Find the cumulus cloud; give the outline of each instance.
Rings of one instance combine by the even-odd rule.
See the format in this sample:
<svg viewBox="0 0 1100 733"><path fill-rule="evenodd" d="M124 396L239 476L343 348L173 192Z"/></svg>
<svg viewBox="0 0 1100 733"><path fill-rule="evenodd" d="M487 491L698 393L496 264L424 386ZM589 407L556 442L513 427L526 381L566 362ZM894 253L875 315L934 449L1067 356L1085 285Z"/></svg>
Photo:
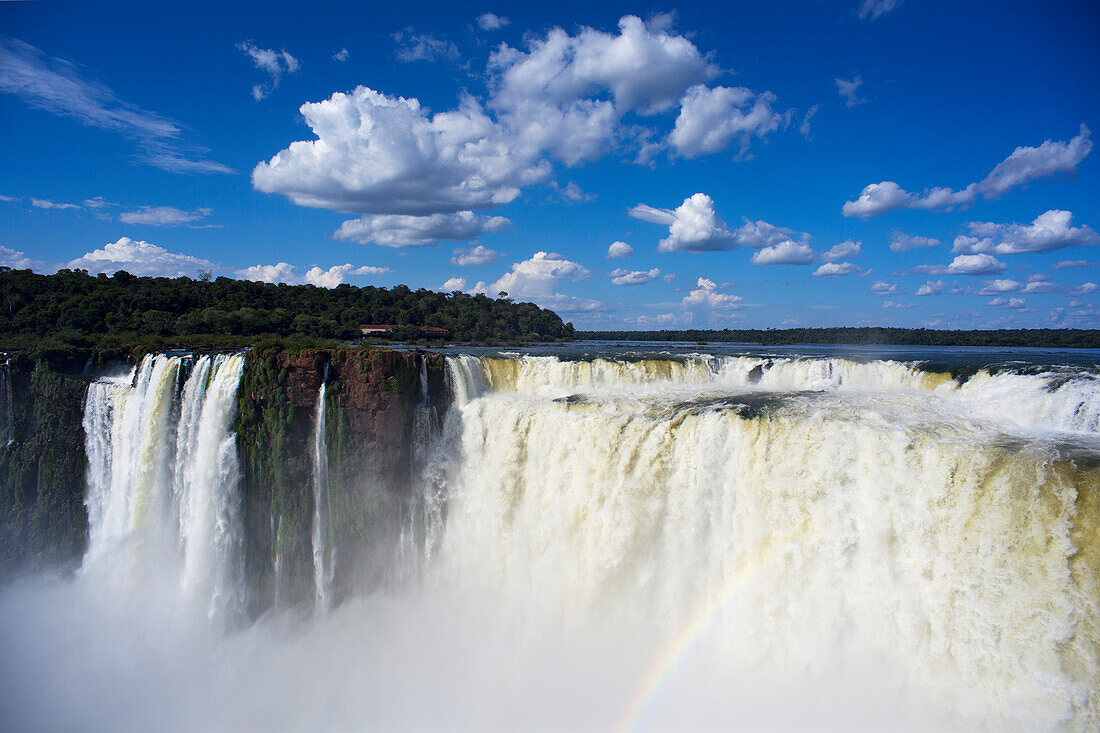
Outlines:
<svg viewBox="0 0 1100 733"><path fill-rule="evenodd" d="M186 211L168 206L144 206L136 210L119 214L119 221L123 223L156 226L178 226L192 223L201 220L213 212L211 208L200 208L194 211Z"/></svg>
<svg viewBox="0 0 1100 733"><path fill-rule="evenodd" d="M1054 270L1076 268L1083 268L1100 266L1100 263L1083 260L1070 260L1066 261L1060 261L1050 266L1050 269Z"/></svg>
<svg viewBox="0 0 1100 733"><path fill-rule="evenodd" d="M821 258L828 262L833 262L847 258L858 257L861 252L861 241L846 240L834 246L824 253Z"/></svg>
<svg viewBox="0 0 1100 733"><path fill-rule="evenodd" d="M860 274L862 271L856 264L848 262L827 262L819 267L812 275L816 277L835 277L853 274Z"/></svg>
<svg viewBox="0 0 1100 733"><path fill-rule="evenodd" d="M697 287L682 299L682 305L689 309L729 310L737 307L744 298L734 295L719 293L716 283L709 279L700 277L697 281Z"/></svg>
<svg viewBox="0 0 1100 733"><path fill-rule="evenodd" d="M896 294L898 290L898 285L884 281L876 281L871 285L870 290L875 294L881 296Z"/></svg>
<svg viewBox="0 0 1100 733"><path fill-rule="evenodd" d="M1096 283L1090 282L1086 282L1081 285L1071 289L1070 291L1070 295L1075 296L1090 294L1097 291L1100 287Z"/></svg>
<svg viewBox="0 0 1100 733"><path fill-rule="evenodd" d="M894 252L902 252L920 248L930 248L940 246L941 242L937 239L929 237L911 236L895 230L891 235L889 243L890 250Z"/></svg>
<svg viewBox="0 0 1100 733"><path fill-rule="evenodd" d="M810 121L816 114L819 111L820 105L816 104L807 110L803 117L802 121L799 127L800 134L807 140L811 140L811 130Z"/></svg>
<svg viewBox="0 0 1100 733"><path fill-rule="evenodd" d="M744 224L734 232L734 244L755 249L760 249L790 240L809 242L810 235L787 228L774 225L762 220L752 221L744 218Z"/></svg>
<svg viewBox="0 0 1100 733"><path fill-rule="evenodd" d="M108 244L102 249L93 250L67 264L68 269L85 269L91 274L105 273L110 274L121 269L138 276L195 277L201 271L213 271L217 265L207 260L177 253L172 253L163 248L145 241L134 240L128 237L122 237L116 242Z"/></svg>
<svg viewBox="0 0 1100 733"><path fill-rule="evenodd" d="M779 114L771 108L777 97L768 91L758 95L744 87L731 88L720 86L709 88L703 85L697 85L689 89L681 101L681 109L668 139L673 149L687 159L722 151L735 139L739 140L741 154L748 149L751 136L763 137L790 122L790 113Z"/></svg>
<svg viewBox="0 0 1100 733"><path fill-rule="evenodd" d="M814 258L814 252L805 242L796 242L788 240L764 248L753 254L750 262L755 265L778 265L782 264L797 265L803 265L811 263Z"/></svg>
<svg viewBox="0 0 1100 733"><path fill-rule="evenodd" d="M615 241L609 247L606 256L607 259L627 259L633 256L633 249L629 244L619 241Z"/></svg>
<svg viewBox="0 0 1100 733"><path fill-rule="evenodd" d="M838 77L834 79L839 95L845 98L846 106L850 108L866 102L867 100L858 96L858 88L862 85L863 81L860 75L856 75L852 80L845 80Z"/></svg>
<svg viewBox="0 0 1100 733"><path fill-rule="evenodd" d="M349 52L347 48L342 48L332 55L333 60L340 62L346 62L349 57Z"/></svg>
<svg viewBox="0 0 1100 733"><path fill-rule="evenodd" d="M1007 225L985 222L971 222L967 224L970 234L956 237L952 252L965 254L980 253L998 254L1002 255L1049 251L1074 246L1092 245L1100 243L1100 236L1088 226L1072 227L1073 216L1069 211L1050 210L1037 217L1031 225Z"/></svg>
<svg viewBox="0 0 1100 733"><path fill-rule="evenodd" d="M882 302L882 309L907 309L916 307L916 304L910 303L899 302L889 300Z"/></svg>
<svg viewBox="0 0 1100 733"><path fill-rule="evenodd" d="M29 269L38 270L42 269L44 263L30 258L26 257L24 252L15 250L4 246L0 246L0 267L7 267L13 269Z"/></svg>
<svg viewBox="0 0 1100 733"><path fill-rule="evenodd" d="M627 271L629 270L618 268L611 271L608 275L611 279L613 285L620 286L628 286L645 284L654 280L660 276L660 270L657 268L653 268L647 271L641 270Z"/></svg>
<svg viewBox="0 0 1100 733"><path fill-rule="evenodd" d="M489 12L487 12L477 17L476 22L478 27L484 31L494 31L499 30L507 26L510 22L508 18Z"/></svg>
<svg viewBox="0 0 1100 733"><path fill-rule="evenodd" d="M467 281L461 277L452 277L445 281L439 289L444 292L465 291L467 286Z"/></svg>
<svg viewBox="0 0 1100 733"><path fill-rule="evenodd" d="M453 250L450 264L460 266L476 266L492 264L502 257L503 254L482 245L477 245L469 249L463 248L457 248Z"/></svg>
<svg viewBox="0 0 1100 733"><path fill-rule="evenodd" d="M924 265L913 268L907 272L916 274L949 275L990 275L1000 273L1006 268L1005 264L989 254L963 254L955 257L951 264L946 266L938 265Z"/></svg>
<svg viewBox="0 0 1100 733"><path fill-rule="evenodd" d="M7 203L19 201L19 198L6 195L0 194L0 202L5 202Z"/></svg>
<svg viewBox="0 0 1100 733"><path fill-rule="evenodd" d="M511 222L507 218L498 216L479 216L470 211L461 211L456 213L421 216L399 215L369 215L344 222L333 235L336 239L361 243L373 243L383 246L397 248L419 247L429 245L441 240L460 241L468 240L486 232L497 232L507 227Z"/></svg>
<svg viewBox="0 0 1100 733"><path fill-rule="evenodd" d="M252 86L252 94L255 100L260 101L267 97L280 83L281 77L284 72L297 72L300 67L299 61L284 49L279 51L268 49L259 48L250 41L237 43L236 48L249 57L256 68L268 74L270 82Z"/></svg>
<svg viewBox="0 0 1100 733"><path fill-rule="evenodd" d="M1037 147L1018 147L1004 160L999 163L982 181L973 183L958 191L947 188L932 188L921 194L909 193L892 180L866 186L857 200L846 202L841 210L844 215L864 218L881 215L897 209L916 209L937 210L972 205L980 195L987 199L995 199L1007 192L1037 179L1059 175L1070 177L1076 174L1076 168L1092 149L1089 129L1082 123L1078 135L1067 142L1047 141Z"/></svg>
<svg viewBox="0 0 1100 733"><path fill-rule="evenodd" d="M72 118L84 125L118 133L135 143L140 151L137 158L140 162L172 172L185 173L231 173L231 168L205 158L206 149L186 141L184 127L175 121L120 100L111 89L101 83L84 77L77 65L67 60L48 56L35 47L18 40L0 37L0 92L14 94L30 105L55 115Z"/></svg>
<svg viewBox="0 0 1100 733"><path fill-rule="evenodd" d="M858 16L862 19L870 17L873 20L897 8L902 4L902 0L862 0L858 9Z"/></svg>
<svg viewBox="0 0 1100 733"><path fill-rule="evenodd" d="M715 251L728 249L734 239L734 234L716 212L713 201L708 194L696 193L675 209L662 209L640 204L629 210L631 216L645 221L669 225L669 236L661 240L657 248L659 252L692 252Z"/></svg>
<svg viewBox="0 0 1100 733"><path fill-rule="evenodd" d="M940 294L944 292L946 288L946 284L942 281L927 281L919 287L915 294L918 296L927 296Z"/></svg>
<svg viewBox="0 0 1100 733"><path fill-rule="evenodd" d="M376 276L389 272L391 268L385 267L365 266L357 267L349 263L333 266L325 270L315 265L300 277L296 276L294 266L284 262L273 265L256 265L235 271L237 275L244 279L271 283L310 284L320 287L332 288L342 283L348 275L367 276Z"/></svg>
<svg viewBox="0 0 1100 733"><path fill-rule="evenodd" d="M1008 298L1002 297L997 297L990 300L987 304L988 306L1012 309L1021 309L1025 307L1026 303L1022 298L1012 297Z"/></svg>
<svg viewBox="0 0 1100 733"><path fill-rule="evenodd" d="M429 34L416 34L411 27L393 34L392 37L397 47L396 56L398 61L406 63L417 61L441 61L456 62L462 57L457 47L452 41Z"/></svg>
<svg viewBox="0 0 1100 733"><path fill-rule="evenodd" d="M493 296L504 291L514 300L529 300L541 306L568 313L590 312L602 309L604 305L600 301L561 294L558 290L563 281L574 281L590 277L591 273L579 263L567 259L560 254L538 251L531 258L513 264L510 271L489 286L479 282L473 290Z"/></svg>

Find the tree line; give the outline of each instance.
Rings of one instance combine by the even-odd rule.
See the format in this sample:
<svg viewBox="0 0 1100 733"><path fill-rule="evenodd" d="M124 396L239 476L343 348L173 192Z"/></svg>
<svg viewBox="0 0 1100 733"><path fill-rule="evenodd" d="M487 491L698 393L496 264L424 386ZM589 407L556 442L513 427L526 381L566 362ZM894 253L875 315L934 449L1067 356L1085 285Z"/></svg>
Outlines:
<svg viewBox="0 0 1100 733"><path fill-rule="evenodd" d="M949 330L879 327L825 327L818 328L694 330L628 331L579 331L576 335L580 339L630 341L679 341L758 344L766 346L806 344L953 346L1076 348L1100 348L1100 329L1011 329L989 330Z"/></svg>
<svg viewBox="0 0 1100 733"><path fill-rule="evenodd" d="M279 339L307 346L325 346L360 337L360 324L384 324L396 326L389 336L400 341L420 338L421 327L432 326L448 330L451 340L478 343L550 342L573 339L573 328L553 312L528 303L458 292L446 293L398 285L392 288L360 287L344 284L331 289L307 285L274 284L234 279L139 277L124 271L94 277L83 270L62 270L49 276L0 266L0 351L82 348L129 351L138 346L148 349L252 346Z"/></svg>

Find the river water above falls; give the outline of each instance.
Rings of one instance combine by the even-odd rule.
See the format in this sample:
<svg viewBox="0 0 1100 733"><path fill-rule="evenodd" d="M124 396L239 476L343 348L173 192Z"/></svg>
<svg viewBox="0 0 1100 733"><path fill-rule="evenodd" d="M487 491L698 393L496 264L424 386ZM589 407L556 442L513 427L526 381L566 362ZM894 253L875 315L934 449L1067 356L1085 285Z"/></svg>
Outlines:
<svg viewBox="0 0 1100 733"><path fill-rule="evenodd" d="M0 594L0 702L14 729L302 730L421 729L766 730L836 729L1087 730L1100 726L1100 381L1096 353L959 350L852 351L581 345L521 352L446 351L449 409L436 420L422 361L407 490L399 499L386 582L367 583L333 602L332 566L356 550L332 544L327 453L325 387L311 409L310 484L301 488L311 516L310 602L246 613L249 584L234 421L244 357L149 357L135 371L91 384L85 408L90 539L76 577L25 577Z"/></svg>

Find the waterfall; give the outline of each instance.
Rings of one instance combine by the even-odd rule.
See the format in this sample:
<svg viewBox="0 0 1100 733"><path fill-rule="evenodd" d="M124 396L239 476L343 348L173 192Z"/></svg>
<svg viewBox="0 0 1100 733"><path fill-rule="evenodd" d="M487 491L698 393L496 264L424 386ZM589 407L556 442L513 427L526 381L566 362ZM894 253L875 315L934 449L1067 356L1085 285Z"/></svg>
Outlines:
<svg viewBox="0 0 1100 733"><path fill-rule="evenodd" d="M702 615L713 628L707 641L719 664L772 674L834 669L845 659L884 659L910 690L921 690L965 718L1031 729L1096 725L1100 703L1100 604L1097 600L1100 446L1092 416L1100 388L1091 375L983 374L963 385L910 364L813 359L764 362L754 359L565 362L552 357L480 358L450 357L447 364L461 422L460 463L449 479L449 515L436 575L442 587L459 577L466 591L514 607L529 624L604 624L626 628L655 623L658 635L677 640Z"/></svg>
<svg viewBox="0 0 1100 733"><path fill-rule="evenodd" d="M399 545L398 573L408 579L416 576L429 565L442 537L446 488L444 472L449 452L441 434L437 412L431 401L428 376L428 357L422 353L419 357L419 385L418 402L413 415L411 458L410 472L413 478L402 523Z"/></svg>
<svg viewBox="0 0 1100 733"><path fill-rule="evenodd" d="M214 623L229 623L243 612L239 468L232 426L236 411L236 394L245 361L241 354L230 356L203 356L192 365L180 391L179 381L187 371L188 361L179 356L149 355L127 376L101 379L89 386L84 409L85 444L88 461L86 504L89 516L89 544L82 569L118 592L129 593L156 578L175 577L185 599L203 610Z"/></svg>
<svg viewBox="0 0 1100 733"><path fill-rule="evenodd" d="M331 545L327 523L327 503L329 499L329 477L326 432L325 397L329 369L327 362L319 389L314 419L313 454L313 495L314 511L312 529L312 547L315 595L315 608L319 611L327 610L331 601L331 585L334 571L335 549Z"/></svg>
<svg viewBox="0 0 1100 733"><path fill-rule="evenodd" d="M14 442L14 418L12 396L10 357L0 352L0 358L3 358L3 363L0 367L0 448L6 448Z"/></svg>

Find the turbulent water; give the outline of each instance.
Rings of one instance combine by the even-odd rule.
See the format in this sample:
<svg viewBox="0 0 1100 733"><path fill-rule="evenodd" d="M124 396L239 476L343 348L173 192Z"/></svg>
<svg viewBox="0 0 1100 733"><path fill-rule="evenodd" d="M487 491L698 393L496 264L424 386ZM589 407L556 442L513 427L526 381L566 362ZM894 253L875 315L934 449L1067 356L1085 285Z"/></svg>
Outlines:
<svg viewBox="0 0 1100 733"><path fill-rule="evenodd" d="M230 428L240 356L198 359L189 369L179 357L148 357L134 375L92 385L86 410L92 538L76 581L26 581L0 597L2 659L19 661L19 679L5 679L0 702L28 727L152 727L188 730L527 729L882 729L1089 730L1100 726L1100 388L1095 365L1013 364L942 371L926 362L822 356L620 353L589 357L453 354L446 359L451 406L440 424L423 382L413 433L413 485L405 502L395 582L311 616L276 609L244 626L189 622L234 617L246 587L238 567L237 469ZM324 391L315 416L315 493L322 496ZM199 611L156 617L165 597L190 599ZM57 694L71 701L61 711L47 702Z"/></svg>

